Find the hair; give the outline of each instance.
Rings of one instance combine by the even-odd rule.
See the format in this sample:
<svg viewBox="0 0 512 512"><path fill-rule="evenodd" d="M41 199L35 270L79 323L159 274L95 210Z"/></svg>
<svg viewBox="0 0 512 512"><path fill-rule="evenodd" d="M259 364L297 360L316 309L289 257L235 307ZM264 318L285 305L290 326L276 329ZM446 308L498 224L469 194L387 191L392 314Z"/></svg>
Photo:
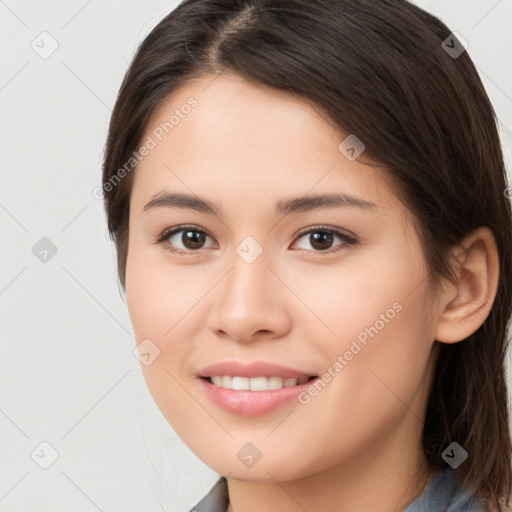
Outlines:
<svg viewBox="0 0 512 512"><path fill-rule="evenodd" d="M130 199L134 172L128 173L114 186L105 186L130 158L141 142L150 118L169 94L184 86L191 80L228 71L252 82L285 91L313 105L343 133L353 133L365 144L365 157L383 167L403 203L414 214L430 277L437 290L441 278L455 280L448 253L467 235L480 226L488 226L494 234L499 252L500 278L491 312L477 331L460 343L440 345L426 410L421 444L430 467L441 470L447 467L440 454L455 440L470 454L467 460L456 470L462 483L471 486L488 506L499 507L510 499L512 482L511 457L512 453L504 362L508 345L507 330L512 305L512 214L507 192L506 172L495 113L473 63L465 50L458 56L448 54L442 44L452 33L441 20L405 0L185 0L164 18L140 44L123 81L112 113L103 164L104 201L109 233L116 246L119 284L125 289Z"/></svg>

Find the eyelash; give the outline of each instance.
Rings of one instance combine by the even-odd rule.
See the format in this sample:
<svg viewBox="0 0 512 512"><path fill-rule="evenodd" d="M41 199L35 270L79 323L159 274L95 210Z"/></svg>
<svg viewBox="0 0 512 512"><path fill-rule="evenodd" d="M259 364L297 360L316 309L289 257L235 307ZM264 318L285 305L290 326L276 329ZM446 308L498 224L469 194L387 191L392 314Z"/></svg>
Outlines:
<svg viewBox="0 0 512 512"><path fill-rule="evenodd" d="M318 225L300 231L296 236L294 242L307 234L316 232L331 233L339 237L344 242L335 248L323 251L310 251L306 249L299 249L320 254L331 254L340 251L343 247L348 248L355 246L358 242L357 240L338 229L323 225ZM183 225L177 227L165 230L159 237L155 243L165 245L163 244L169 240L169 238L179 232L187 230L197 232L205 235L210 236L206 231L199 227L194 225ZM191 250L185 251L168 246L164 248L170 252L190 256L201 251L201 249L195 251Z"/></svg>

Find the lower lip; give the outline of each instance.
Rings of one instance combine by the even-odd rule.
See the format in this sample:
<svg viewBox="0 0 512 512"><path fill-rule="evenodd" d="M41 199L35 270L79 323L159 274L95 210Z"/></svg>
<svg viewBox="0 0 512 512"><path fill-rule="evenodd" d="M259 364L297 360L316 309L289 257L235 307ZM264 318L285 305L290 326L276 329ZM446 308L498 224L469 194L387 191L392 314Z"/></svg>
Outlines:
<svg viewBox="0 0 512 512"><path fill-rule="evenodd" d="M286 403L296 398L300 393L304 391L315 382L317 378L308 381L300 385L285 387L276 390L260 391L238 390L230 390L215 385L205 378L199 378L200 385L209 398L220 407L228 411L244 416L254 416L263 414L273 410Z"/></svg>

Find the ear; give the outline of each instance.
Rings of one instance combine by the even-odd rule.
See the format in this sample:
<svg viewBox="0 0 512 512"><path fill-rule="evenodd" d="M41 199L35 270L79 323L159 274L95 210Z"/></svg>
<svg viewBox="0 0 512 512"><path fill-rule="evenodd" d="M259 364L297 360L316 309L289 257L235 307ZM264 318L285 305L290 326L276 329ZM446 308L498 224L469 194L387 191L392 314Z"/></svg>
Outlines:
<svg viewBox="0 0 512 512"><path fill-rule="evenodd" d="M453 343L463 340L475 332L483 323L489 314L496 295L499 276L499 257L496 242L492 231L487 227L480 227L464 238L460 244L452 251L453 267L458 280L454 283L449 283L442 293L441 310L436 329L436 341L447 343Z"/></svg>

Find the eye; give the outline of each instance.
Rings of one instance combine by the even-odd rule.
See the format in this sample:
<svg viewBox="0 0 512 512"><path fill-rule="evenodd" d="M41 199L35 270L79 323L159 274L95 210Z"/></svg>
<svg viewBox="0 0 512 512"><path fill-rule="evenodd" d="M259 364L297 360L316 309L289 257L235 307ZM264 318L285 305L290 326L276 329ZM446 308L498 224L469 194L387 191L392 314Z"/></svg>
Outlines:
<svg viewBox="0 0 512 512"><path fill-rule="evenodd" d="M166 249L173 253L186 254L192 253L204 248L203 245L206 238L210 238L207 232L197 226L189 225L191 226L181 226L173 228L164 232L156 242L163 244L168 241L169 245ZM183 245L186 250L184 250L175 246L180 243ZM181 236L176 236L180 234L181 232Z"/></svg>
<svg viewBox="0 0 512 512"><path fill-rule="evenodd" d="M314 252L331 253L336 252L344 247L350 247L356 244L357 240L338 229L325 226L318 226L301 231L298 235L298 239L303 238L307 235L310 235L307 239L308 243L314 248ZM342 243L337 245L338 249L330 249L335 238L340 239Z"/></svg>
<svg viewBox="0 0 512 512"><path fill-rule="evenodd" d="M197 226L190 225L188 226L180 226L165 230L156 242L165 245L167 250L174 253L190 255L205 248L204 245L206 239L211 238L206 231ZM316 226L302 231L297 235L299 240L309 234L308 241L311 245L313 252L332 253L342 249L356 244L357 240L338 229L325 226ZM330 249L335 238L341 239L341 243L334 247L339 248ZM179 247L180 242L185 249ZM300 248L306 250L311 250L307 248Z"/></svg>

